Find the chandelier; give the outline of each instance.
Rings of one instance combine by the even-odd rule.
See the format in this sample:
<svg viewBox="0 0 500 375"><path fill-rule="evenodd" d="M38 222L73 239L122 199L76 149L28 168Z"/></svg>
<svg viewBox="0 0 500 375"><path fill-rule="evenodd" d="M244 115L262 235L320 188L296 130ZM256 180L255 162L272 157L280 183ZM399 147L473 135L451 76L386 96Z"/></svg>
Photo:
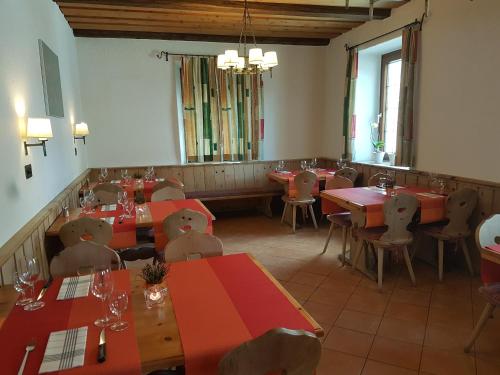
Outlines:
<svg viewBox="0 0 500 375"><path fill-rule="evenodd" d="M224 54L218 55L217 62L217 67L222 70L229 70L237 74L260 74L266 71L272 71L272 68L278 65L277 53L274 51L270 51L263 53L262 49L257 47L255 35L252 28L252 24L247 2L246 0L244 2L243 24L240 36L237 50L226 50ZM248 49L247 44L247 38L251 37L247 34L250 33L253 40L253 48ZM241 57L239 52L242 52Z"/></svg>

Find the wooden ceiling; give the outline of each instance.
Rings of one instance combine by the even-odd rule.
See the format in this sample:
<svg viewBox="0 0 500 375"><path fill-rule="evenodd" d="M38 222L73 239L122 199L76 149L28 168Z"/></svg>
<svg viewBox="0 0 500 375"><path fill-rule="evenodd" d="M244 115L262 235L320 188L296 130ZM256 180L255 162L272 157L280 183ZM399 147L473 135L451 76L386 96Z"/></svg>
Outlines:
<svg viewBox="0 0 500 375"><path fill-rule="evenodd" d="M238 41L241 29L243 10L243 0L55 0L74 32L75 36L90 37L132 38L234 42ZM259 43L295 44L310 45L327 45L330 40L369 20L369 0L349 0L349 7L346 7L346 0L248 0L253 29ZM390 16L391 9L402 5L410 0L376 0L373 19L382 19Z"/></svg>

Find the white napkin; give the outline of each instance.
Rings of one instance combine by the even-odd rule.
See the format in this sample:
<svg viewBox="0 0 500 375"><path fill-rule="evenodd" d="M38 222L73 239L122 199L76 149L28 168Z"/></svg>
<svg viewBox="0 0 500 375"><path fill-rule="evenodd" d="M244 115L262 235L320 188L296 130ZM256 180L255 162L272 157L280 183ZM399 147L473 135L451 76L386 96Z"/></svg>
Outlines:
<svg viewBox="0 0 500 375"><path fill-rule="evenodd" d="M426 192L421 192L423 193L417 193L417 195L418 195L430 198L442 198L443 196L438 194Z"/></svg>
<svg viewBox="0 0 500 375"><path fill-rule="evenodd" d="M57 298L57 300L62 300L75 298L84 297L88 296L92 275L85 275L83 276L69 277L64 279L60 288Z"/></svg>
<svg viewBox="0 0 500 375"><path fill-rule="evenodd" d="M49 337L44 356L39 372L40 373L44 373L58 371L83 366L84 362L88 327L81 327L62 331L52 332Z"/></svg>
<svg viewBox="0 0 500 375"><path fill-rule="evenodd" d="M105 217L101 218L101 220L106 222L112 225L114 224L115 218L116 217Z"/></svg>
<svg viewBox="0 0 500 375"><path fill-rule="evenodd" d="M116 211L117 209L117 204L111 204L109 205L102 205L101 207L101 211L105 212L112 211Z"/></svg>
<svg viewBox="0 0 500 375"><path fill-rule="evenodd" d="M111 180L110 183L115 184L120 184L121 180Z"/></svg>
<svg viewBox="0 0 500 375"><path fill-rule="evenodd" d="M156 178L157 183L158 182L162 182L166 180L163 178Z"/></svg>

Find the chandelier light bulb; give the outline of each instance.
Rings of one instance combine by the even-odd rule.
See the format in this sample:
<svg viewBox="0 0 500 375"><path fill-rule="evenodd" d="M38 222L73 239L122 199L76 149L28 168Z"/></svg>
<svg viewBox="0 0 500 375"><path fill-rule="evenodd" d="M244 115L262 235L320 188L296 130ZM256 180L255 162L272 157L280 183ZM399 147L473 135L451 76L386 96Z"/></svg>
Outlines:
<svg viewBox="0 0 500 375"><path fill-rule="evenodd" d="M219 54L217 58L217 67L220 69L224 70L228 69L228 66L226 64L226 55L224 54Z"/></svg>
<svg viewBox="0 0 500 375"><path fill-rule="evenodd" d="M249 50L249 64L252 65L258 65L262 64L264 60L263 53L261 48L253 48Z"/></svg>
<svg viewBox="0 0 500 375"><path fill-rule="evenodd" d="M274 67L278 65L278 61L277 54L275 51L269 51L264 54L264 65L270 68Z"/></svg>
<svg viewBox="0 0 500 375"><path fill-rule="evenodd" d="M225 53L225 65L229 67L236 67L238 63L238 51L236 50L226 50Z"/></svg>

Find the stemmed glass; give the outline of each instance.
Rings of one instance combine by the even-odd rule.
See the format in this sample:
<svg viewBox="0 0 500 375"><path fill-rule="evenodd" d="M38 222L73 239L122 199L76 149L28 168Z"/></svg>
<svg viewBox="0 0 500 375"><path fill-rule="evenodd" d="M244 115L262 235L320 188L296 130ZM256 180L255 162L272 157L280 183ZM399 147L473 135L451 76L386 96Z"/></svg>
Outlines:
<svg viewBox="0 0 500 375"><path fill-rule="evenodd" d="M310 165L310 167L313 169L317 167L318 163L318 161L316 157L315 157L311 160Z"/></svg>
<svg viewBox="0 0 500 375"><path fill-rule="evenodd" d="M94 272L91 283L91 293L97 298L101 300L103 308L104 317L96 319L94 322L95 325L99 327L104 327L108 326L112 323L113 319L108 316L108 310L106 307L106 300L110 297L114 287L113 282L111 271L108 267L101 267Z"/></svg>
<svg viewBox="0 0 500 375"><path fill-rule="evenodd" d="M14 289L21 294L21 296L16 303L17 306L24 306L32 302L33 302L33 298L27 297L26 298L26 293L29 286L29 285L24 282L21 276L21 272L14 271L13 276L14 285Z"/></svg>
<svg viewBox="0 0 500 375"><path fill-rule="evenodd" d="M40 272L40 265L37 258L26 258L26 270L20 274L20 280L31 288L32 301L28 304L24 306L24 310L28 311L32 311L37 310L45 306L45 303L42 301L36 301L34 296L35 292L35 284L38 279Z"/></svg>
<svg viewBox="0 0 500 375"><path fill-rule="evenodd" d="M125 200L124 205L124 209L126 213L126 215L124 215L124 218L133 218L132 213L134 209L135 205L133 200Z"/></svg>
<svg viewBox="0 0 500 375"><path fill-rule="evenodd" d="M126 186L128 185L128 179L129 181L128 174L128 170L126 169L122 169L121 172L121 176L123 185Z"/></svg>
<svg viewBox="0 0 500 375"><path fill-rule="evenodd" d="M110 296L109 303L109 308L112 313L117 316L117 321L111 325L110 329L114 331L120 331L124 330L128 327L128 323L126 321L122 321L122 315L124 311L126 311L128 303L128 296L126 292L120 291L116 291Z"/></svg>
<svg viewBox="0 0 500 375"><path fill-rule="evenodd" d="M108 175L108 171L107 168L101 168L100 171L99 179L101 183L102 182L106 181Z"/></svg>
<svg viewBox="0 0 500 375"><path fill-rule="evenodd" d="M308 166L308 164L306 160L302 160L300 163L300 166L302 170L306 170Z"/></svg>
<svg viewBox="0 0 500 375"><path fill-rule="evenodd" d="M342 169L346 167L347 165L347 159L342 157L340 157L337 161L337 165L338 169Z"/></svg>
<svg viewBox="0 0 500 375"><path fill-rule="evenodd" d="M145 178L146 181L153 181L155 176L154 171L154 167L151 166L146 169Z"/></svg>
<svg viewBox="0 0 500 375"><path fill-rule="evenodd" d="M281 172L285 170L285 161L283 160L279 160L278 163L278 165L276 169L277 172Z"/></svg>
<svg viewBox="0 0 500 375"><path fill-rule="evenodd" d="M79 198L80 205L82 209L81 212L82 214L86 214L87 212L87 201L84 195L83 197Z"/></svg>

